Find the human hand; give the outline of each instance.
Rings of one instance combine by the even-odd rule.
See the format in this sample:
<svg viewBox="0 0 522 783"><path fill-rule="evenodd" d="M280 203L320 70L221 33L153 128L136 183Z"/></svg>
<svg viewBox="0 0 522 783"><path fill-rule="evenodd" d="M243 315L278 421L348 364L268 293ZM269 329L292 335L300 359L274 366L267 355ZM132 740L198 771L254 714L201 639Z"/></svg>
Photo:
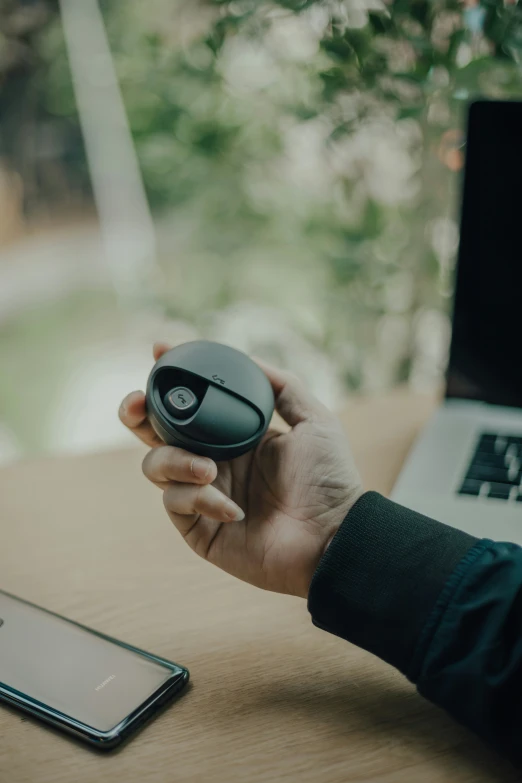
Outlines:
<svg viewBox="0 0 522 783"><path fill-rule="evenodd" d="M164 444L157 436L147 418L144 393L135 391L125 398L120 409L120 417L123 423L151 448L143 462L143 473L163 491L164 504L170 518L191 548L200 556L240 579L267 590L307 597L312 576L327 546L348 512L362 493L361 483L346 436L337 418L305 389L298 378L259 362L273 386L277 411L290 427L288 432L269 430L254 450L234 460L219 463ZM170 347L163 344L156 344L153 351L156 360Z"/></svg>

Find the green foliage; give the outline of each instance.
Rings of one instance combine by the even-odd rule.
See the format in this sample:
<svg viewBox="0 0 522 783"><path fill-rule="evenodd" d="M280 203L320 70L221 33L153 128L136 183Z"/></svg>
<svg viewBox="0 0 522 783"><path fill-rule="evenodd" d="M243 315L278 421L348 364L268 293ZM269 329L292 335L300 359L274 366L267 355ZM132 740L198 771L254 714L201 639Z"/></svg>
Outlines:
<svg viewBox="0 0 522 783"><path fill-rule="evenodd" d="M179 240L174 259L161 259L168 282L164 294L170 313L197 322L202 306L186 294L193 278L207 263L209 285L216 295L205 295L205 307L217 309L242 298L263 298L266 304L282 305L278 282L284 271L301 269L318 289L316 319L325 325L316 342L338 362L351 385L368 383L363 356L379 350L374 333L380 318L392 317L406 325L399 355L389 359L389 382L415 368L415 327L420 312L446 309L449 258L434 234L451 218L460 150L455 136L467 101L477 95L507 98L521 96L520 60L522 33L520 4L484 0L478 9L458 0L388 0L367 10L349 0L153 0L146 4L139 0L106 0L102 6L123 96L149 199L154 211L177 227ZM77 127L78 122L59 20L55 17L39 35L36 47L42 66L34 76L41 102L40 115L60 126ZM252 289L252 265L266 263L275 282L271 293ZM284 305L296 325L309 317L289 293ZM348 362L340 347L354 343L360 352ZM80 176L85 176L80 154L74 163ZM185 288L177 285L177 273L184 277Z"/></svg>

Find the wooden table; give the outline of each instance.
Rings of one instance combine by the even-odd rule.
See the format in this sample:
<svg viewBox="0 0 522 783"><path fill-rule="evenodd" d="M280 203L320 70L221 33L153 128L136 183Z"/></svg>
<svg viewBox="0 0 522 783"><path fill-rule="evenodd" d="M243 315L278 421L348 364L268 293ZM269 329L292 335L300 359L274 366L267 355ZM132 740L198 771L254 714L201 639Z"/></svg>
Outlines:
<svg viewBox="0 0 522 783"><path fill-rule="evenodd" d="M450 783L517 780L515 771L435 708L424 702L404 679L381 661L312 626L304 601L263 592L235 580L194 556L164 516L160 493L143 479L139 465L144 451L138 448L116 453L23 462L0 471L0 585L7 590L139 646L189 666L194 684L184 696L115 756L101 756L5 709L0 709L0 783L183 783L187 782L246 783L292 781L303 783ZM413 438L434 407L434 400L398 391L388 397L352 402L343 416L368 488L388 492Z"/></svg>

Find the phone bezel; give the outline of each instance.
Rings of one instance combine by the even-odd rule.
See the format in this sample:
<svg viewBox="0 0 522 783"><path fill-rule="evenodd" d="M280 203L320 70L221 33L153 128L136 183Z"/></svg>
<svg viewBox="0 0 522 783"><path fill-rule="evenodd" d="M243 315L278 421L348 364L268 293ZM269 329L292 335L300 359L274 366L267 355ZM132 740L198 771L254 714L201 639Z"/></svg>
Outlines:
<svg viewBox="0 0 522 783"><path fill-rule="evenodd" d="M0 701L38 719L83 741L100 750L111 750L117 747L143 725L169 701L185 687L189 680L190 674L186 668L105 634L3 590L0 593L62 620L102 639L141 656L168 669L171 673L162 685L134 710L109 731L101 731L54 709L43 703L0 682Z"/></svg>

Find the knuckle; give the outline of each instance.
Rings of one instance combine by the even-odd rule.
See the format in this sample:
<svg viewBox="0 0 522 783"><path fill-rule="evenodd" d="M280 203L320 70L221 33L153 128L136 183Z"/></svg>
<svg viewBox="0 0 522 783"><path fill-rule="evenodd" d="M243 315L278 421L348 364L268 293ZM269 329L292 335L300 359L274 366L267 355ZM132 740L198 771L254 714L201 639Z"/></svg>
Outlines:
<svg viewBox="0 0 522 783"><path fill-rule="evenodd" d="M173 461L170 453L172 448L162 444L151 449L145 457L142 463L142 469L145 475L148 479L158 478L159 474L162 474L162 480L168 480L169 473L172 472Z"/></svg>
<svg viewBox="0 0 522 783"><path fill-rule="evenodd" d="M193 488L193 498L192 507L193 512L201 511L204 510L205 504L205 493L206 487L202 485L198 485Z"/></svg>
<svg viewBox="0 0 522 783"><path fill-rule="evenodd" d="M298 390L302 388L302 381L298 375L292 371L285 371L285 379L287 387L292 390Z"/></svg>
<svg viewBox="0 0 522 783"><path fill-rule="evenodd" d="M189 454L188 454L183 457L182 462L182 466L183 474L190 480L194 480L193 466L196 458Z"/></svg>
<svg viewBox="0 0 522 783"><path fill-rule="evenodd" d="M151 474L151 463L154 459L154 451L149 451L145 456L143 460L141 465L143 473L145 477L150 478Z"/></svg>
<svg viewBox="0 0 522 783"><path fill-rule="evenodd" d="M163 503L166 510L170 513L172 509L171 508L170 487L166 489L165 489L163 493Z"/></svg>
<svg viewBox="0 0 522 783"><path fill-rule="evenodd" d="M127 423L128 418L127 405L127 398L125 398L121 403L119 408L118 411L118 415L121 422L128 426Z"/></svg>
<svg viewBox="0 0 522 783"><path fill-rule="evenodd" d="M180 498L180 491L178 485L172 484L165 488L163 495L163 501L165 508L169 511L179 512Z"/></svg>
<svg viewBox="0 0 522 783"><path fill-rule="evenodd" d="M158 455L158 460L162 467L165 479L175 480L177 471L177 456L175 450L171 447L163 445L157 448L156 451Z"/></svg>

